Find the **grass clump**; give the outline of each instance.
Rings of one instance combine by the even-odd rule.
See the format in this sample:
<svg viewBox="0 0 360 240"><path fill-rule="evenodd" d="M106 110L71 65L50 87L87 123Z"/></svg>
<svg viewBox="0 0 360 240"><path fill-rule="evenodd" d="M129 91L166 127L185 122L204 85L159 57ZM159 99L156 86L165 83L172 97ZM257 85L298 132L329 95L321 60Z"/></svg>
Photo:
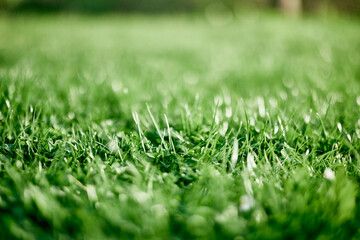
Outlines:
<svg viewBox="0 0 360 240"><path fill-rule="evenodd" d="M1 16L0 41L0 208L1 238L10 239L284 239L355 239L360 238L359 226L360 210L359 206L360 94L359 88L360 40L359 21L337 18L286 19L276 16L241 16L224 26L213 26L200 17L84 16Z"/></svg>

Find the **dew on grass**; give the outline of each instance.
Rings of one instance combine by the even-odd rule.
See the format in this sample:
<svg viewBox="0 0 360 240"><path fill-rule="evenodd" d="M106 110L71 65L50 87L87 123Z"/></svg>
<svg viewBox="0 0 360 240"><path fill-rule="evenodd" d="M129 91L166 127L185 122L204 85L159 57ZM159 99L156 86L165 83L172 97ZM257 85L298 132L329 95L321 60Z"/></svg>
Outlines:
<svg viewBox="0 0 360 240"><path fill-rule="evenodd" d="M23 165L21 161L17 160L16 163L16 167L20 169L24 166Z"/></svg>
<svg viewBox="0 0 360 240"><path fill-rule="evenodd" d="M231 163L230 161L232 169L234 169L237 163L238 159L238 152L239 150L238 141L236 138L233 143L233 148L231 158Z"/></svg>
<svg viewBox="0 0 360 240"><path fill-rule="evenodd" d="M249 123L251 126L255 126L255 120L252 116L251 118L250 116Z"/></svg>
<svg viewBox="0 0 360 240"><path fill-rule="evenodd" d="M118 142L116 138L113 138L113 140L112 138L108 144L108 147L111 152L113 153L117 153L119 151Z"/></svg>
<svg viewBox="0 0 360 240"><path fill-rule="evenodd" d="M10 101L7 99L5 99L5 102L8 109L10 109L11 108Z"/></svg>
<svg viewBox="0 0 360 240"><path fill-rule="evenodd" d="M87 193L89 201L95 202L98 201L98 197L96 191L96 189L94 185L87 185L86 188Z"/></svg>
<svg viewBox="0 0 360 240"><path fill-rule="evenodd" d="M69 120L73 120L75 118L75 114L73 112L70 112L69 114L68 112L68 116Z"/></svg>
<svg viewBox="0 0 360 240"><path fill-rule="evenodd" d="M221 116L219 112L219 110L217 110L214 116L214 122L218 125L220 121L220 116Z"/></svg>
<svg viewBox="0 0 360 240"><path fill-rule="evenodd" d="M250 179L249 180L249 176L245 175L243 175L243 181L244 179L243 183L246 191L248 193L246 194L252 195L253 193L252 183Z"/></svg>
<svg viewBox="0 0 360 240"><path fill-rule="evenodd" d="M223 122L223 124L220 130L219 131L219 132L221 136L225 136L226 133L228 129L228 122L224 121L226 122Z"/></svg>
<svg viewBox="0 0 360 240"><path fill-rule="evenodd" d="M254 174L254 170L257 166L254 159L255 159L253 154L252 153L248 153L247 158L247 168L251 174Z"/></svg>
<svg viewBox="0 0 360 240"><path fill-rule="evenodd" d="M229 118L232 116L232 109L229 105L228 107L226 107L225 111L225 115L228 119Z"/></svg>
<svg viewBox="0 0 360 240"><path fill-rule="evenodd" d="M258 97L257 100L258 105L258 109L260 117L264 118L265 116L265 109L264 98L262 97Z"/></svg>
<svg viewBox="0 0 360 240"><path fill-rule="evenodd" d="M279 126L276 124L274 128L274 135L276 135L277 134L279 130Z"/></svg>
<svg viewBox="0 0 360 240"><path fill-rule="evenodd" d="M347 136L347 138L349 141L350 143L352 140L352 138L350 134L345 135Z"/></svg>
<svg viewBox="0 0 360 240"><path fill-rule="evenodd" d="M324 171L324 178L325 178L331 181L335 180L335 174L330 168L326 168Z"/></svg>
<svg viewBox="0 0 360 240"><path fill-rule="evenodd" d="M262 179L258 178L256 178L255 181L260 187L263 187L263 183Z"/></svg>
<svg viewBox="0 0 360 240"><path fill-rule="evenodd" d="M342 127L341 123L338 122L337 125L339 132L342 132Z"/></svg>
<svg viewBox="0 0 360 240"><path fill-rule="evenodd" d="M254 207L255 203L255 201L252 195L242 195L240 198L240 203L239 210L243 212L246 212L250 210Z"/></svg>

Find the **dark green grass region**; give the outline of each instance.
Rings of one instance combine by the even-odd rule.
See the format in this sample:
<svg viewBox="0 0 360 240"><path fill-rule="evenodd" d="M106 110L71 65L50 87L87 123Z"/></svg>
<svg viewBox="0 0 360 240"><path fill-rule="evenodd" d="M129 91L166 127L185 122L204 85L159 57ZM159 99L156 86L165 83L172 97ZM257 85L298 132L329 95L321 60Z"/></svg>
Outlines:
<svg viewBox="0 0 360 240"><path fill-rule="evenodd" d="M360 21L338 17L292 19L266 14L236 16L225 26L213 26L204 17L176 16L100 16L92 17L71 15L45 16L0 16L0 239L287 239L360 239L360 197L359 189L360 171Z"/></svg>

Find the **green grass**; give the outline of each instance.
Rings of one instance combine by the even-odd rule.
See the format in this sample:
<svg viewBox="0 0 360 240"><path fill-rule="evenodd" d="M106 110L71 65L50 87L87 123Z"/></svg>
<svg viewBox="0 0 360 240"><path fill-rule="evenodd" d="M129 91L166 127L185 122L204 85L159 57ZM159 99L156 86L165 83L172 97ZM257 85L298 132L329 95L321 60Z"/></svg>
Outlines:
<svg viewBox="0 0 360 240"><path fill-rule="evenodd" d="M239 15L225 26L213 26L204 17L176 16L32 16L0 16L0 239L280 239L360 239L360 217L360 23L357 19L310 17L299 19L290 19L270 14Z"/></svg>

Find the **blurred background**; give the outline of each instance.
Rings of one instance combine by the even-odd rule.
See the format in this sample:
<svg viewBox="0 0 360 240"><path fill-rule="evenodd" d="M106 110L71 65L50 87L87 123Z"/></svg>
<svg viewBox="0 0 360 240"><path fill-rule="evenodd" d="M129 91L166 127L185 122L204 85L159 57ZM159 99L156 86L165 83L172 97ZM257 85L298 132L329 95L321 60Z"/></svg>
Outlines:
<svg viewBox="0 0 360 240"><path fill-rule="evenodd" d="M37 12L42 11L46 12L53 11L71 11L92 13L117 12L153 13L192 12L211 11L215 10L222 11L237 11L243 9L255 8L280 10L288 14L297 15L301 13L328 12L337 12L355 15L360 15L360 0L223 0L221 1L207 0L135 0L48 0L0 0L0 10L11 12L35 11Z"/></svg>

